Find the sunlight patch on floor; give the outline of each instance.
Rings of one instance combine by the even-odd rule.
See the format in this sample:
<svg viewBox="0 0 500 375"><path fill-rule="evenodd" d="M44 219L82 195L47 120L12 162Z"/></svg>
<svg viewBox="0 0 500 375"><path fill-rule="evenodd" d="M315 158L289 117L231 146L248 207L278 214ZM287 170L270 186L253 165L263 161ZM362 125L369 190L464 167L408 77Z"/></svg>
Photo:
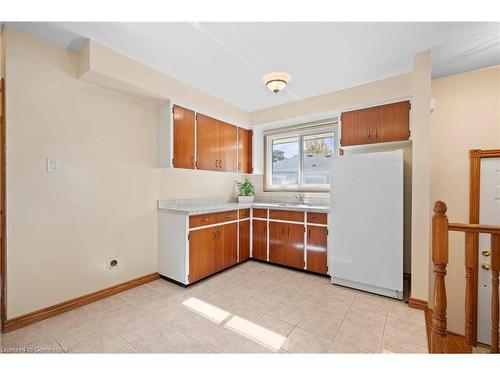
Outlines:
<svg viewBox="0 0 500 375"><path fill-rule="evenodd" d="M182 305L191 310L217 323L218 324L222 322L231 315L230 313L213 305L210 304L193 297L191 297L182 302Z"/></svg>
<svg viewBox="0 0 500 375"><path fill-rule="evenodd" d="M285 337L265 328L238 316L233 316L230 320L226 322L224 326L250 339L271 349L275 350L279 350L283 344L286 338Z"/></svg>

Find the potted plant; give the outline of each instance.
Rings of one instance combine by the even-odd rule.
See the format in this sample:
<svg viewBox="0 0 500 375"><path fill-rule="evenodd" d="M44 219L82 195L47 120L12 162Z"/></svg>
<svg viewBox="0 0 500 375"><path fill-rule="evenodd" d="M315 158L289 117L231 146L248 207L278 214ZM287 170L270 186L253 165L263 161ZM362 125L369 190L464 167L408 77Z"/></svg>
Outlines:
<svg viewBox="0 0 500 375"><path fill-rule="evenodd" d="M249 203L253 202L255 193L255 189L254 186L250 180L250 179L246 178L242 181L237 181L236 184L237 187L239 192L238 198L238 202L241 203Z"/></svg>

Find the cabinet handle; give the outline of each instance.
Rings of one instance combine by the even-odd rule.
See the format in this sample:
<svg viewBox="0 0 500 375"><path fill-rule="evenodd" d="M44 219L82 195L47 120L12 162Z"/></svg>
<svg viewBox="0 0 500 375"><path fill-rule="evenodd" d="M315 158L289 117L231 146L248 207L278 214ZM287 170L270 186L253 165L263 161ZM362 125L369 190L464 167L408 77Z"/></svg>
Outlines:
<svg viewBox="0 0 500 375"><path fill-rule="evenodd" d="M213 239L216 240L217 238L217 231L214 230L213 233Z"/></svg>
<svg viewBox="0 0 500 375"><path fill-rule="evenodd" d="M311 229L308 229L308 238L311 238Z"/></svg>
<svg viewBox="0 0 500 375"><path fill-rule="evenodd" d="M194 156L191 156L191 165L194 166Z"/></svg>
<svg viewBox="0 0 500 375"><path fill-rule="evenodd" d="M208 218L204 218L200 220L203 222L207 222L208 220Z"/></svg>
<svg viewBox="0 0 500 375"><path fill-rule="evenodd" d="M222 168L222 160L219 160L219 168Z"/></svg>
<svg viewBox="0 0 500 375"><path fill-rule="evenodd" d="M375 131L374 138L377 139L377 128Z"/></svg>
<svg viewBox="0 0 500 375"><path fill-rule="evenodd" d="M288 225L287 229L287 233L289 236L290 232L290 228Z"/></svg>
<svg viewBox="0 0 500 375"><path fill-rule="evenodd" d="M216 158L215 163L216 169L218 166L218 161Z"/></svg>
<svg viewBox="0 0 500 375"><path fill-rule="evenodd" d="M368 139L370 139L371 135L370 131L368 131Z"/></svg>

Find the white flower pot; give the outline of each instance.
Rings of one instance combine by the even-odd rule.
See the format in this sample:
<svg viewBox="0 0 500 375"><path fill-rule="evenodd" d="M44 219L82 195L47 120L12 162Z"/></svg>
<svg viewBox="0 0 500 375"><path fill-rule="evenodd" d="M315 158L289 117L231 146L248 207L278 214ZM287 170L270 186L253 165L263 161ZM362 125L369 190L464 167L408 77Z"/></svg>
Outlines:
<svg viewBox="0 0 500 375"><path fill-rule="evenodd" d="M254 200L254 196L252 195L250 196L238 196L238 203L252 203Z"/></svg>

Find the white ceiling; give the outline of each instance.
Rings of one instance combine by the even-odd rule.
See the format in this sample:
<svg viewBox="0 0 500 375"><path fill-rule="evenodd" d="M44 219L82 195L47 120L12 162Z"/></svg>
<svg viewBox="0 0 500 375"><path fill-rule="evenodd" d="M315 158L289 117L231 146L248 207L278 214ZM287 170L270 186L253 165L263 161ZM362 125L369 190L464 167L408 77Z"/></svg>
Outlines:
<svg viewBox="0 0 500 375"><path fill-rule="evenodd" d="M105 23L38 22L33 23L7 23L13 26L72 50L79 50L86 40L90 39L131 57L164 73L226 101L246 111L252 111L360 84L411 71L413 54L432 48L434 78L500 63L500 23L277 23ZM292 77L287 89L279 94L273 94L262 84L262 75L274 71L287 71Z"/></svg>

